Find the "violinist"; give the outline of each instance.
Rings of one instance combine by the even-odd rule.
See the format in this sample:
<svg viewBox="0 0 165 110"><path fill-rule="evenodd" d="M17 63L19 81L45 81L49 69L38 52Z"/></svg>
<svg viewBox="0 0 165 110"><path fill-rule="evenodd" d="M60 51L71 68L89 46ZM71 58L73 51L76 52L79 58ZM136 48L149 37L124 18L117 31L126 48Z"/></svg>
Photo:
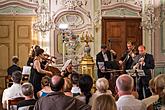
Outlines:
<svg viewBox="0 0 165 110"><path fill-rule="evenodd" d="M125 71L131 69L132 64L135 56L136 56L136 53L134 51L134 46L132 42L130 41L128 41L127 44L127 49L122 56L119 61L119 64L123 67L121 68Z"/></svg>
<svg viewBox="0 0 165 110"><path fill-rule="evenodd" d="M138 48L139 53L134 59L134 63L133 61L132 67L135 69L142 69L144 71L145 75L146 76L140 76L138 79L137 88L138 88L137 90L139 95L139 99L143 99L150 96L151 94L150 90L149 89L149 81L151 78L151 69L154 69L155 65L153 55L152 55L148 53L146 53L146 49L144 45L140 45Z"/></svg>
<svg viewBox="0 0 165 110"><path fill-rule="evenodd" d="M43 65L42 61L44 57L44 50L40 48L35 51L36 52L35 55L33 62L33 64L30 75L30 84L31 82L34 87L34 95L36 99L37 97L37 92L41 90L41 83L42 77L44 77L46 75L51 76L52 74L52 72L44 70L45 66L46 65Z"/></svg>

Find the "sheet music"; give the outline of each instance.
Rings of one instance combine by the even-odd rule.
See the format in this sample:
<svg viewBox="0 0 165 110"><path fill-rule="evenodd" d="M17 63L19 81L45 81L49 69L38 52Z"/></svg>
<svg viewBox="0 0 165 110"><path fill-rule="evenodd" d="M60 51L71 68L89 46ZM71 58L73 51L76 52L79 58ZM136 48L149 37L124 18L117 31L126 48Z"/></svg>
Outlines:
<svg viewBox="0 0 165 110"><path fill-rule="evenodd" d="M30 75L31 70L31 66L23 66L23 69L22 74L25 74Z"/></svg>
<svg viewBox="0 0 165 110"><path fill-rule="evenodd" d="M129 69L131 70L126 70L127 73L131 76L137 76L135 75L141 76L145 76L145 74L143 70L139 69Z"/></svg>

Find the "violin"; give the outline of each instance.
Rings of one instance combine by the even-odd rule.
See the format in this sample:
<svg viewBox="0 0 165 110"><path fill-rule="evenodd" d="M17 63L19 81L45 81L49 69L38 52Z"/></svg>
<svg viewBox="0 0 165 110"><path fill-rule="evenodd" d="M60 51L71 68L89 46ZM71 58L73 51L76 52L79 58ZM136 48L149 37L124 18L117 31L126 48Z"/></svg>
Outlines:
<svg viewBox="0 0 165 110"><path fill-rule="evenodd" d="M43 60L48 62L51 63L55 63L55 59L58 59L54 56L50 56L49 54L44 54L44 57L42 58Z"/></svg>

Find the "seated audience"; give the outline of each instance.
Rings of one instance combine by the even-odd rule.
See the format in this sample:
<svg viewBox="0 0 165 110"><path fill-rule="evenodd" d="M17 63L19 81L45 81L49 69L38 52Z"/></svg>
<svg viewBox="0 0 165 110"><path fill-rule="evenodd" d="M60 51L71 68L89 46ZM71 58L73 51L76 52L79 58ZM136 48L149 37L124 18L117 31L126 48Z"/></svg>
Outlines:
<svg viewBox="0 0 165 110"><path fill-rule="evenodd" d="M155 90L156 94L160 95L159 96L159 98L157 102L155 104L154 102L153 109L154 110L165 110L165 74L161 74L157 76L156 76L154 81L155 83Z"/></svg>
<svg viewBox="0 0 165 110"><path fill-rule="evenodd" d="M72 61L70 58L69 60L67 60L62 68L61 72L62 70L61 75L61 76L66 77L67 77L72 74L73 70L72 66L73 68Z"/></svg>
<svg viewBox="0 0 165 110"><path fill-rule="evenodd" d="M72 83L70 79L66 77L64 79L64 94L68 96L73 97L73 95L71 91L72 87Z"/></svg>
<svg viewBox="0 0 165 110"><path fill-rule="evenodd" d="M73 93L73 97L74 96L80 95L81 91L79 87L79 81L80 75L77 73L72 73L71 75L72 87L71 92Z"/></svg>
<svg viewBox="0 0 165 110"><path fill-rule="evenodd" d="M157 95L155 91L155 87L154 78L152 78L149 82L149 87L152 94L153 95L142 100L142 101L146 106L149 110L149 108L152 109L153 102L154 104L157 100L158 102L159 96L160 95Z"/></svg>
<svg viewBox="0 0 165 110"><path fill-rule="evenodd" d="M105 94L98 96L94 101L94 103L92 105L92 109L90 110L117 110L116 104L113 96L106 94Z"/></svg>
<svg viewBox="0 0 165 110"><path fill-rule="evenodd" d="M41 90L37 92L37 97L39 98L45 96L49 93L52 92L50 85L50 77L46 76L42 78L41 83L42 89Z"/></svg>
<svg viewBox="0 0 165 110"><path fill-rule="evenodd" d="M93 101L99 96L103 94L107 94L112 95L112 93L109 89L108 91L109 85L109 83L107 79L105 78L99 78L96 82L96 89L97 89L95 93L94 93L90 99L89 104L90 105L92 105Z"/></svg>
<svg viewBox="0 0 165 110"><path fill-rule="evenodd" d="M16 71L22 71L22 70L18 65L19 60L18 56L13 56L12 61L13 65L12 63L12 67L11 65L7 70L8 76L12 76L12 73Z"/></svg>
<svg viewBox="0 0 165 110"><path fill-rule="evenodd" d="M23 95L21 89L21 83L20 85L22 77L21 71L16 71L12 73L13 86L12 84L12 86L8 88L3 91L2 100L3 108L6 109L8 105L7 104L8 100L14 98L19 97L23 97Z"/></svg>
<svg viewBox="0 0 165 110"><path fill-rule="evenodd" d="M12 66L10 66L7 70L9 82L12 82L11 77L13 72L18 71L22 71L21 67L18 66L19 59L18 56L13 56L12 59ZM13 84L11 83L9 83L8 86L9 87Z"/></svg>
<svg viewBox="0 0 165 110"><path fill-rule="evenodd" d="M91 89L93 85L93 80L91 76L87 74L83 74L80 78L79 82L79 86L81 91L80 95L76 96L75 98L79 99L81 101L85 102L87 105L89 102L90 97L91 99L92 94L91 93Z"/></svg>
<svg viewBox="0 0 165 110"><path fill-rule="evenodd" d="M84 103L72 97L71 97L64 95L63 90L64 83L64 79L60 76L59 76L56 75L51 78L51 85L50 83L51 88L54 92L49 93L48 95L39 99L36 103L34 107L34 110L89 110L92 108L88 105L87 105Z"/></svg>
<svg viewBox="0 0 165 110"><path fill-rule="evenodd" d="M31 83L25 83L23 84L21 90L22 88L22 92L25 98L26 99L22 101L17 104L17 109L20 110L33 110L36 100L33 98L34 94L34 89Z"/></svg>
<svg viewBox="0 0 165 110"><path fill-rule="evenodd" d="M117 78L116 83L117 95L118 93L119 98L116 103L117 105L117 110L144 110L146 109L144 104L142 103L143 102L137 99L135 99L135 97L131 94L134 86L134 81L132 77L126 74L122 74L124 75L121 75Z"/></svg>

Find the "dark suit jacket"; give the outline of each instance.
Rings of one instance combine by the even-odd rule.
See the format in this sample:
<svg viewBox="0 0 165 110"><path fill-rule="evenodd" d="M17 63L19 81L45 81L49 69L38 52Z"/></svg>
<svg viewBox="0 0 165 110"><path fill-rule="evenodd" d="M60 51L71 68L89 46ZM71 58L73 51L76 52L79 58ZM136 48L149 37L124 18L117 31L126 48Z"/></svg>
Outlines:
<svg viewBox="0 0 165 110"><path fill-rule="evenodd" d="M104 59L102 52L101 50L96 56L96 63L98 70L99 68L98 62L104 62L104 66L106 67ZM108 51L106 52L108 59L108 61L111 61L111 56L112 56L110 51ZM113 54L113 58L116 59L116 57L118 56ZM114 69L115 69L115 68L114 67Z"/></svg>
<svg viewBox="0 0 165 110"><path fill-rule="evenodd" d="M126 70L131 69L131 68L133 61L132 57L129 55L128 54L130 53L128 51L124 52L124 53L120 59L121 60L124 62L123 67L124 65L124 70ZM129 56L129 59L128 57Z"/></svg>
<svg viewBox="0 0 165 110"><path fill-rule="evenodd" d="M151 69L154 69L155 65L153 55L146 53L144 57L144 59L145 65L142 65L142 71L143 69L146 76L146 82L145 80L146 83L149 82L150 78L151 80ZM135 58L134 63L133 61L133 65L137 64L139 61L139 60L142 56L141 55L137 55Z"/></svg>
<svg viewBox="0 0 165 110"><path fill-rule="evenodd" d="M13 72L18 71L22 71L22 70L18 65L14 64L8 68L7 71L8 75L12 75Z"/></svg>

